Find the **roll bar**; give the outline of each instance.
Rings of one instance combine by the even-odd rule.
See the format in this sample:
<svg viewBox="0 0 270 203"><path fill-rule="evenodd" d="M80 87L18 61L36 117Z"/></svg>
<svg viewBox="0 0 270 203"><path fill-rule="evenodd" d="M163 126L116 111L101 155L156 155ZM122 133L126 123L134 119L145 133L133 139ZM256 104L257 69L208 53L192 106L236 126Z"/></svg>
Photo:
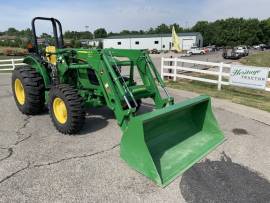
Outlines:
<svg viewBox="0 0 270 203"><path fill-rule="evenodd" d="M38 44L37 40L36 29L35 22L38 20L50 21L52 22L53 32L56 44L56 48L63 48L64 44L62 30L62 26L59 20L55 19L56 18L39 17L34 17L31 24L32 26L32 31L34 39L35 52L39 55L41 55L38 48ZM60 38L58 38L58 30L60 33ZM57 26L58 24L58 28L57 30Z"/></svg>

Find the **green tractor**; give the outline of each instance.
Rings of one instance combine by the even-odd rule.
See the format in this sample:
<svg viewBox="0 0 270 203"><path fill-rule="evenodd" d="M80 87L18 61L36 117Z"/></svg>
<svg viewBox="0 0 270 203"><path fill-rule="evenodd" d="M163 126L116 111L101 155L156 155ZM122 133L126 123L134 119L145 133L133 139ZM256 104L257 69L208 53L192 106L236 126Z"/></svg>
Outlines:
<svg viewBox="0 0 270 203"><path fill-rule="evenodd" d="M175 104L173 99L168 93L160 76L147 52L144 50L64 48L64 44L61 24L57 19L51 18L37 17L32 20L32 28L34 39L33 52L24 58L25 66L16 68L12 75L12 89L17 107L22 113L30 115L38 114L44 110L44 105L48 107L51 119L56 129L63 134L76 134L83 126L85 118L85 109L89 107L106 107L112 110L123 134L120 149L121 157L134 169L148 177L160 186L164 187L207 154L222 142L224 137L211 110L210 97L202 96ZM35 26L36 20L48 21L52 23L55 44L42 48L38 44ZM154 105L154 111L142 114L137 114L141 101L146 98L152 98ZM141 83L136 82L134 74L137 70ZM123 70L129 74L124 75ZM165 91L162 95L160 91Z"/></svg>

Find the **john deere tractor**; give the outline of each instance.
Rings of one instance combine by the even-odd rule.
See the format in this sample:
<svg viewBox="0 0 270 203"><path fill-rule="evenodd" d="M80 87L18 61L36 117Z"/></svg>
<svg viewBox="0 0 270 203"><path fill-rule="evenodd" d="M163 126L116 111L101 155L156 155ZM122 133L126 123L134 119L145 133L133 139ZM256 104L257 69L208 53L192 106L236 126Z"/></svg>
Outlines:
<svg viewBox="0 0 270 203"><path fill-rule="evenodd" d="M85 118L85 109L89 107L106 107L112 110L123 134L120 149L121 157L134 169L148 177L161 186L165 186L212 150L223 141L224 137L211 110L210 98L206 96L201 96L179 103L174 103L174 99L170 97L159 74L147 52L143 50L65 48L63 39L61 23L57 19L51 18L37 17L32 20L32 28L34 39L34 51L24 58L25 67L16 67L12 75L12 89L17 107L22 113L32 115L38 114L44 110L44 105L48 107L52 122L57 130L64 134L75 134L82 128ZM55 42L43 48L38 42L35 23L39 21L51 21ZM154 105L153 111L139 115L137 112L143 99L152 98ZM138 83L135 79L135 69L140 79ZM159 93L164 90L164 94Z"/></svg>

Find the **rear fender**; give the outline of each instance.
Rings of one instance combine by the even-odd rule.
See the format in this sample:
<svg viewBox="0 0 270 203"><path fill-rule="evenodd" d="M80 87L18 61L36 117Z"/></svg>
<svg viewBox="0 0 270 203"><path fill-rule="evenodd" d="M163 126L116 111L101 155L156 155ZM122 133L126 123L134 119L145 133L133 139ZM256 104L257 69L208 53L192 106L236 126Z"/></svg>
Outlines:
<svg viewBox="0 0 270 203"><path fill-rule="evenodd" d="M44 66L41 64L39 59L35 57L32 56L28 56L24 58L23 63L25 63L32 67L33 68L38 72L40 73L44 81L45 87L45 88L49 88L50 82L51 84L49 74Z"/></svg>

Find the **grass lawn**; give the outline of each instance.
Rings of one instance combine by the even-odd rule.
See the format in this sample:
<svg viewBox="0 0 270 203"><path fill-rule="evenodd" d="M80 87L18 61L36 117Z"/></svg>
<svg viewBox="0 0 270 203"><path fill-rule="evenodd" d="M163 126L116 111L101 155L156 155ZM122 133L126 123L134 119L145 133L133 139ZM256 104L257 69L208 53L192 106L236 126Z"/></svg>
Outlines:
<svg viewBox="0 0 270 203"><path fill-rule="evenodd" d="M183 79L179 79L175 82L171 81L167 81L166 83L168 87L195 92L202 94L206 94L213 97L225 99L229 100L235 103L241 104L253 107L270 112L270 93L262 90L258 90L229 86L222 86L222 90L220 91L217 90L217 85L202 82ZM264 52L260 52L249 56L242 59L241 63L248 65L255 66L270 67L270 52L266 51ZM204 75L203 77L208 78L208 75ZM202 73L195 76L202 76ZM215 79L212 76L211 79Z"/></svg>
<svg viewBox="0 0 270 203"><path fill-rule="evenodd" d="M267 91L249 89L245 88L241 88L229 86L222 86L222 90L220 91L217 90L217 85L214 85L197 81L194 81L182 79L180 80L175 82L171 81L167 82L166 83L167 86L172 88L195 92L202 94L206 94L212 97L220 98L229 100L235 103L241 104L253 107L270 112L270 92L265 92Z"/></svg>
<svg viewBox="0 0 270 203"><path fill-rule="evenodd" d="M247 57L241 59L240 61L242 64L254 66L269 67L270 67L270 51L261 51L263 52L258 52L250 55Z"/></svg>

